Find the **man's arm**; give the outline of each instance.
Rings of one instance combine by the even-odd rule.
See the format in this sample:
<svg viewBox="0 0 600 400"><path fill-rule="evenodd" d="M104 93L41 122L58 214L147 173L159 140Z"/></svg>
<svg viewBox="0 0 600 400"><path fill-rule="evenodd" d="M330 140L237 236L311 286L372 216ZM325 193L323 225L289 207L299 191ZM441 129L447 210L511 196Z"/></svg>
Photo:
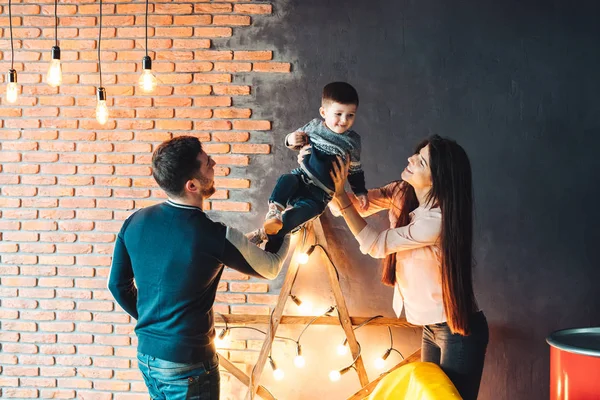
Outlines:
<svg viewBox="0 0 600 400"><path fill-rule="evenodd" d="M108 284L108 288L119 305L130 315L137 320L138 314L136 305L137 301L137 289L134 283L134 277L130 257L123 241L122 232L120 232L115 243L113 257Z"/></svg>
<svg viewBox="0 0 600 400"><path fill-rule="evenodd" d="M281 270L288 253L290 241L290 235L286 236L280 250L276 253L271 253L261 249L255 245L249 242L245 235L241 232L231 227L226 227L225 242L223 253L221 257L221 262L227 266L245 274L261 278L272 280L276 278Z"/></svg>

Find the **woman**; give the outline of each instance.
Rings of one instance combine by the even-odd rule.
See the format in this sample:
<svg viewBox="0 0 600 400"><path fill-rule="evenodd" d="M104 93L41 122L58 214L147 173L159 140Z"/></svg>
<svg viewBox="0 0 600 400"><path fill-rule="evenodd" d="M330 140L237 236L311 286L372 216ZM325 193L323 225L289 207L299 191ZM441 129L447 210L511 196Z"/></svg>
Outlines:
<svg viewBox="0 0 600 400"><path fill-rule="evenodd" d="M356 209L357 200L349 198L343 188L349 168L339 160L331 174L335 184L334 213L341 214L359 243L362 252L376 258L385 258L382 279L383 284L394 286L394 309L399 316L404 307L408 322L423 326L422 349L422 361L438 363L452 381L465 400L477 399L488 340L488 328L485 316L478 308L473 291L472 278L472 191L470 162L463 148L454 141L435 135L418 145L414 155L408 158L408 165L401 174L402 179L378 189L369 190L370 207L362 214ZM362 216L366 216L388 208L391 228L380 232L368 225Z"/></svg>

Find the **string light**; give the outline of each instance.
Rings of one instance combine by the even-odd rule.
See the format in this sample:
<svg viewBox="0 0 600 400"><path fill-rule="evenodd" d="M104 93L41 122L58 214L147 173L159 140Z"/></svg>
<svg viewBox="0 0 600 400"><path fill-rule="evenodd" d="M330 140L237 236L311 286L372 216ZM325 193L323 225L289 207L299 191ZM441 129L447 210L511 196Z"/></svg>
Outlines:
<svg viewBox="0 0 600 400"><path fill-rule="evenodd" d="M385 361L389 356L392 350L391 348L389 349L387 349L383 356L376 359L374 365L375 363L375 367L380 370L384 369L385 365Z"/></svg>
<svg viewBox="0 0 600 400"><path fill-rule="evenodd" d="M229 335L231 330L236 329L248 329L256 331L264 335L268 333L255 327L243 326L237 326L231 327L229 326L225 317L222 313L215 312L215 314L219 315L223 320L225 324L225 328L219 333L215 339L215 345L220 346L226 345L230 337ZM298 342L291 338L277 335L273 337L277 339L292 341L296 343Z"/></svg>
<svg viewBox="0 0 600 400"><path fill-rule="evenodd" d="M300 343L300 339L309 326L317 319L330 313L335 310L336 306L331 306L322 314L314 317L304 328L296 341L296 356L294 359L294 363L297 368L302 368L306 366L306 361L302 354L302 349ZM362 351L361 345L357 341L358 349L358 353L350 365L344 368L337 370L331 370L329 374L329 379L333 382L339 381L343 375L351 369L356 369L356 362L360 356ZM396 351L404 360L404 357L401 352L393 348L393 338L391 329L388 325L388 329L390 336L390 348L387 349L383 356L375 360L375 367L378 369L384 369L386 360L392 351ZM273 371L274 380L280 381L284 379L285 373L282 369L278 368L271 354L269 353L268 359ZM266 335L267 333L256 328L250 327L228 327L225 317L219 313L215 313L220 315L226 324L225 328L219 334L216 340L219 341L224 339L228 334L230 329L238 328L245 329L253 329ZM320 247L327 256L339 279L339 274L336 267L325 248L318 244L311 246L307 252L300 255L306 255L306 260L310 256L316 247ZM347 341L347 337L342 344L338 345L337 349L338 355L344 355L348 352ZM356 330L368 324L375 319L384 317L381 314L370 318L352 329ZM300 300L297 296L290 294L291 299L299 307L306 303ZM295 341L293 339L279 336L273 336L276 338ZM300 256L297 262L304 264ZM271 312L271 316L270 325L272 322L273 312ZM250 376L252 376L254 372L255 365ZM250 378L250 385L252 385L252 378ZM295 276L292 285L294 283L297 276Z"/></svg>
<svg viewBox="0 0 600 400"><path fill-rule="evenodd" d="M350 365L346 367L339 370L334 370L330 371L329 376L330 380L333 382L339 381L342 375L349 371L349 370L353 368L355 369L355 364L359 357L360 357L362 350L362 349L359 342L358 344L359 350L356 356Z"/></svg>
<svg viewBox="0 0 600 400"><path fill-rule="evenodd" d="M306 300L302 301L296 296L292 294L290 294L290 296L292 300L299 308L302 314L307 315L312 314L313 307L311 302Z"/></svg>
<svg viewBox="0 0 600 400"><path fill-rule="evenodd" d="M306 253L300 253L297 257L297 259L298 263L304 265L308 263L310 255L311 255L314 250L316 246L317 245L312 245L307 251Z"/></svg>
<svg viewBox="0 0 600 400"><path fill-rule="evenodd" d="M334 370L330 371L329 376L329 377L332 382L336 382L340 380L342 375L349 371L349 370L353 368L353 364L352 366L347 367L340 370Z"/></svg>
<svg viewBox="0 0 600 400"><path fill-rule="evenodd" d="M309 315L312 314L313 310L312 302L305 300L299 307L300 312L305 315Z"/></svg>
<svg viewBox="0 0 600 400"><path fill-rule="evenodd" d="M229 328L226 327L226 328L221 331L215 340L215 345L218 347L223 347L228 344L229 340L228 341L229 335Z"/></svg>
<svg viewBox="0 0 600 400"><path fill-rule="evenodd" d="M6 99L8 103L16 103L19 93L19 89L17 79L17 73L14 67L14 45L13 40L12 17L12 0L9 0L9 15L10 33L11 55L11 67L7 74L7 78Z"/></svg>
<svg viewBox="0 0 600 400"><path fill-rule="evenodd" d="M335 310L336 306L330 306L325 312L312 318L309 322L304 328L299 335L296 341L297 345L297 355L294 361L295 365L299 368L303 368L305 364L304 358L301 354L301 349L300 342L301 338L311 324L317 319L322 316L328 315Z"/></svg>
<svg viewBox="0 0 600 400"><path fill-rule="evenodd" d="M392 332L390 327L388 325L388 329L390 340L390 345L389 347L385 352L382 357L377 358L375 361L375 367L380 370L384 369L385 367L385 362L387 358L388 358L392 351L396 351L401 357L404 361L404 357L402 353L394 348L393 345L393 337Z"/></svg>
<svg viewBox="0 0 600 400"><path fill-rule="evenodd" d="M55 44L52 48L52 57L48 71L46 75L46 82L52 87L59 87L62 83L62 72L60 60L60 48L58 45L57 33L58 27L58 21L57 10L58 0L55 0Z"/></svg>
<svg viewBox="0 0 600 400"><path fill-rule="evenodd" d="M270 354L268 358L271 366L273 370L273 375L275 379L275 380L280 381L285 377L285 375L284 371L278 368L276 364L271 355Z"/></svg>
<svg viewBox="0 0 600 400"><path fill-rule="evenodd" d="M347 343L347 339L345 339L343 343L343 344L338 345L337 350L338 355L343 355L347 354L348 350Z"/></svg>
<svg viewBox="0 0 600 400"><path fill-rule="evenodd" d="M297 258L298 263L304 265L308 263L309 257L307 253L300 253Z"/></svg>
<svg viewBox="0 0 600 400"><path fill-rule="evenodd" d="M102 21L102 12L103 2L104 1L100 0L99 25L98 53L99 80L99 86L97 89L97 98L96 115L96 119L99 124L104 125L108 121L109 115L108 108L106 102L106 91L104 87L102 87L102 75L100 54L101 54Z"/></svg>
<svg viewBox="0 0 600 400"><path fill-rule="evenodd" d="M303 368L305 365L305 360L303 356L302 355L301 347L299 343L297 343L297 354L295 358L294 357L294 362L295 366L299 368Z"/></svg>
<svg viewBox="0 0 600 400"><path fill-rule="evenodd" d="M338 355L342 356L346 354L347 354L348 350L347 343L347 338L345 338L342 344L338 345L337 350ZM379 318L383 318L383 316L381 315L377 315L368 319L357 326L352 328L354 329L352 330L356 330L368 324L374 320ZM390 336L391 334L391 329L390 331Z"/></svg>
<svg viewBox="0 0 600 400"><path fill-rule="evenodd" d="M148 53L148 0L146 0L145 28L145 48L146 54L143 58L142 63L142 73L138 81L138 85L141 90L146 93L152 93L156 88L157 84L157 80L152 71L152 61Z"/></svg>

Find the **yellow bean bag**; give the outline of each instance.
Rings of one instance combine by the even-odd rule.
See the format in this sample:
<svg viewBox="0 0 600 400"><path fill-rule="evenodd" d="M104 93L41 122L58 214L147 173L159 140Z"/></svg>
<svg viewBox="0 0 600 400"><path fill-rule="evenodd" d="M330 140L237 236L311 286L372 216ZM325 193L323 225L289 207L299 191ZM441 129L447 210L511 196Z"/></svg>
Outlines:
<svg viewBox="0 0 600 400"><path fill-rule="evenodd" d="M401 367L393 371L382 379L368 398L368 400L383 400L398 399L421 400L458 400L462 399L455 387L439 366L433 363L425 362L412 362Z"/></svg>

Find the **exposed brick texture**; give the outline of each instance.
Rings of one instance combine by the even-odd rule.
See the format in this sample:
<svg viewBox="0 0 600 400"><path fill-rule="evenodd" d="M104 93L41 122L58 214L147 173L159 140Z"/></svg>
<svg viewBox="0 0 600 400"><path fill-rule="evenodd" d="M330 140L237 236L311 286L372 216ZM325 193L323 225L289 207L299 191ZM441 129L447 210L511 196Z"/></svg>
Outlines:
<svg viewBox="0 0 600 400"><path fill-rule="evenodd" d="M101 47L103 85L107 91L110 120L103 127L95 121L99 8L96 0L59 0L59 42L62 52L63 84L58 88L49 87L44 80L54 41L54 1L12 1L15 67L21 92L16 105L5 100L6 72L10 67L10 37L7 1L0 6L0 63L3 69L0 78L0 344L0 398L121 399L148 399L135 360L136 341L131 318L116 305L106 289L113 243L123 220L135 210L164 200L165 196L151 178L150 157L156 146L166 139L192 133L206 143L206 149L217 162L216 193L205 208L221 212L246 213L252 208L244 194L253 184L244 171L254 157L271 153L271 145L257 131L271 130L271 122L255 116L248 96L253 96L252 77L273 73L275 78L291 71L289 64L270 48L228 48L225 44L230 36L241 35L255 20L271 18L272 4L260 2L152 1L150 5L148 50L160 85L153 95L142 94L137 85L145 48L145 1L119 1L105 3ZM267 283L258 283L235 271L226 270L219 288L215 310L222 313L267 313L275 300ZM241 335L223 350L244 371L256 358L258 347ZM224 372L222 379L222 399L241 399L240 384Z"/></svg>

